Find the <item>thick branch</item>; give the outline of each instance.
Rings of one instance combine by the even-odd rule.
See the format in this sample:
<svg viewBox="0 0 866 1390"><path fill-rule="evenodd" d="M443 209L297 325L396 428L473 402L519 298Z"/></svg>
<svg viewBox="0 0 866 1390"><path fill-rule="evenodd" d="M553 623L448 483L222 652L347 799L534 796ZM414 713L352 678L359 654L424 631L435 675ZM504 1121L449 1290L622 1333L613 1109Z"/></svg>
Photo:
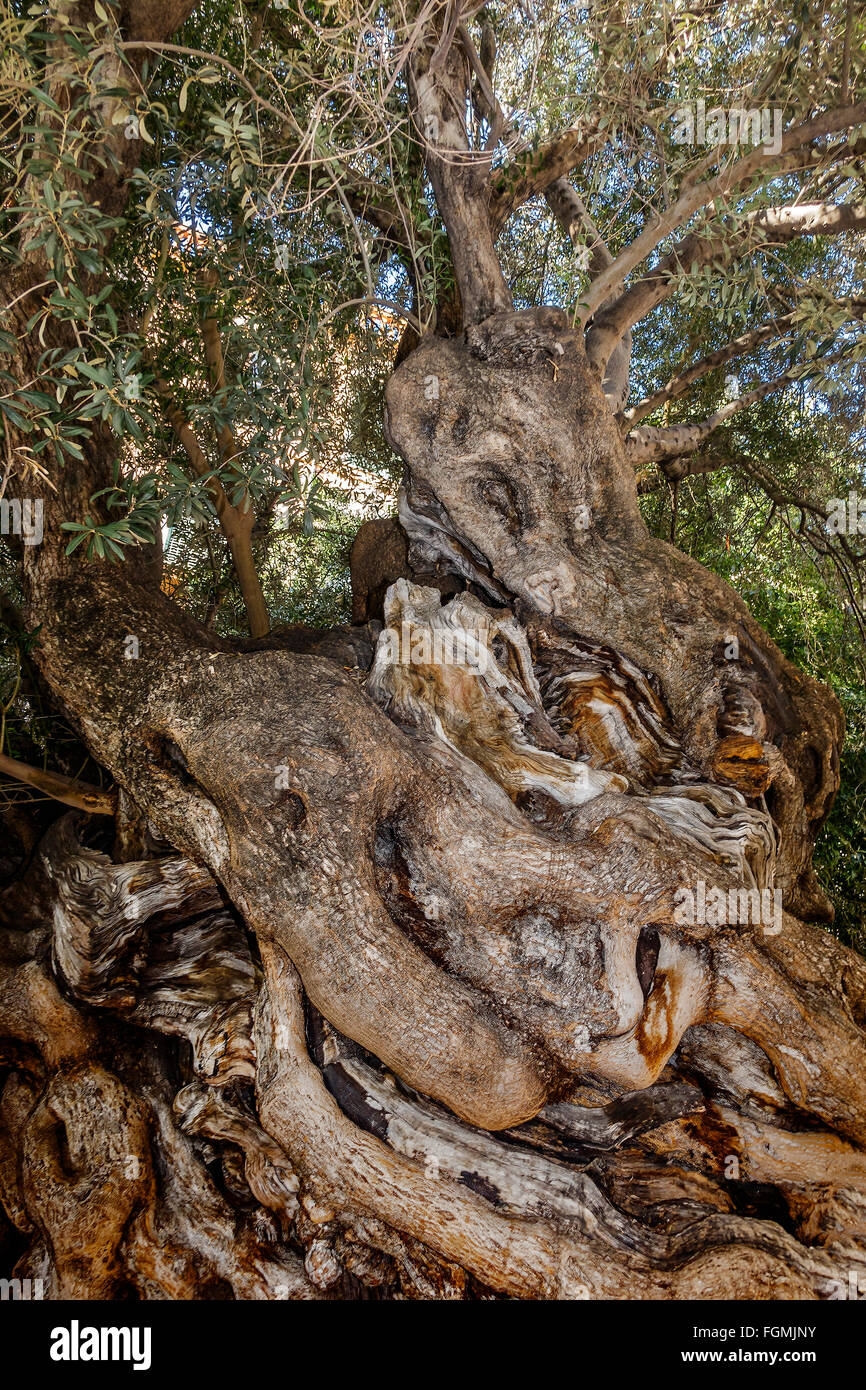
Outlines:
<svg viewBox="0 0 866 1390"><path fill-rule="evenodd" d="M588 295L586 317L590 317L622 285L628 274L650 255L661 242L702 208L742 187L755 173L767 171L776 175L799 164L804 147L827 135L859 124L866 120L866 102L827 113L785 132L781 140L781 153L776 155L760 147L730 165L717 175L694 186L688 180L678 199L664 215L646 227L639 235L594 282Z"/></svg>
<svg viewBox="0 0 866 1390"><path fill-rule="evenodd" d="M687 369L669 379L666 385L636 405L622 412L621 418L624 425L635 426L659 407L684 395L693 384L721 366L752 351L756 347L770 343L777 344L794 331L799 321L794 311L776 318L742 335L710 353ZM851 305L851 321L860 320L866 312L866 303Z"/></svg>
<svg viewBox="0 0 866 1390"><path fill-rule="evenodd" d="M396 204L389 199L383 190L368 184L343 167L339 169L340 186L352 213L372 226L390 242L407 251L411 249L405 223Z"/></svg>
<svg viewBox="0 0 866 1390"><path fill-rule="evenodd" d="M201 327L209 380L214 398L220 403L226 396L226 381L225 366L218 321L213 312L208 311L202 315ZM229 424L224 420L217 428L217 437L220 454L225 463L235 458L239 452L233 432ZM204 277L205 287L212 292L217 286L217 275L211 269ZM248 512L252 515L249 499L245 493L241 510L244 515Z"/></svg>
<svg viewBox="0 0 866 1390"><path fill-rule="evenodd" d="M660 461L656 472L643 474L638 478L637 489L640 496L657 491L667 483L678 483L687 477L698 476L717 471L723 468L736 466L738 461L725 455L695 453L690 456L680 456L673 459Z"/></svg>
<svg viewBox="0 0 866 1390"><path fill-rule="evenodd" d="M568 180L562 178L555 181L545 193L546 200L558 223L576 248L584 246L584 237L588 238L588 268L591 274L600 274L614 259L583 202ZM631 351L631 331L627 329L611 356L603 382L603 390L613 410L618 411L628 398Z"/></svg>
<svg viewBox="0 0 866 1390"><path fill-rule="evenodd" d="M429 59L418 53L410 66L410 89L414 118L426 145L428 172L448 234L455 275L462 302L464 324L474 324L511 307L511 298L495 248L487 204L487 183L490 155L478 156L469 151L465 117L469 86L468 65L463 47L452 43L443 56L443 44Z"/></svg>
<svg viewBox="0 0 866 1390"><path fill-rule="evenodd" d="M837 234L866 228L866 205L814 203L764 208L747 216L729 235L690 233L659 261L653 270L596 313L586 334L587 355L596 372L601 372L625 330L640 320L674 291L681 276L717 260L724 264L756 244L751 239L760 235L777 244L784 244L800 236Z"/></svg>
<svg viewBox="0 0 866 1390"><path fill-rule="evenodd" d="M545 199L559 225L575 246L582 246L586 238L589 257L587 268L592 276L600 274L613 263L613 258L584 203L568 180L564 177L554 181L545 192Z"/></svg>

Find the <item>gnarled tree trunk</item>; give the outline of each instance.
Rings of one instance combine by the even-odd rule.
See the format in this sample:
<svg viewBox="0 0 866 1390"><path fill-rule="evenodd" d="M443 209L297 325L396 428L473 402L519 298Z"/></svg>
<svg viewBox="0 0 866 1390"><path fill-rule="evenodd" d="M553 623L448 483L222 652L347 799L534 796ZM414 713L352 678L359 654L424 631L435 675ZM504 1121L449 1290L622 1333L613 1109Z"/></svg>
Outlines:
<svg viewBox="0 0 866 1390"><path fill-rule="evenodd" d="M577 332L558 310L512 311L475 173L432 153L429 169L450 234L466 323L461 337L426 336L389 382L385 430L407 465L401 512L411 573L387 588L383 628L300 641L227 642L193 625L159 590L153 570L65 559L56 526L106 480L111 450L97 439L79 476L46 500L55 525L27 565L41 673L120 788L117 839L75 812L53 826L25 879L2 897L3 1207L28 1248L17 1266L59 1297L354 1297L363 1292L416 1297L826 1297L866 1261L866 965L808 919L827 915L811 866L812 844L837 788L842 716L831 694L788 664L728 586L646 532L618 426ZM411 76L416 109L453 145L447 91L460 72L431 81L420 58ZM124 659L127 634L138 637L138 659Z"/></svg>

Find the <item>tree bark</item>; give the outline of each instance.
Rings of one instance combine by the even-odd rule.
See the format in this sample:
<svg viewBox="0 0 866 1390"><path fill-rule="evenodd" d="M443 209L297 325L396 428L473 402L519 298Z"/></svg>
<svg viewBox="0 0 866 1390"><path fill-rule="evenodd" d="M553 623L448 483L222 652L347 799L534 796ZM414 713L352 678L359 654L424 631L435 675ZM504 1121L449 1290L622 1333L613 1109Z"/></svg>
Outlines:
<svg viewBox="0 0 866 1390"><path fill-rule="evenodd" d="M422 340L388 383L385 432L407 465L400 510L410 572L386 588L380 629L229 641L198 626L160 591L154 557L143 551L121 568L65 556L60 521L86 515L92 493L111 479L113 441L95 431L82 466L46 495L46 540L26 554L27 622L41 625L35 655L44 681L118 789L115 839L75 812L54 823L25 874L0 895L0 1199L27 1248L15 1273L44 1279L48 1297L115 1298L828 1297L866 1264L866 964L806 919L830 916L810 863L813 843L837 790L842 714L831 693L789 664L727 585L646 531L618 423L576 330L558 309L514 312L494 251L485 187L462 161L452 113L470 78L458 44L435 67L429 47L410 75L417 115L429 116L430 174L450 233L466 331ZM39 351L22 334L21 381L34 373Z"/></svg>
<svg viewBox="0 0 866 1390"><path fill-rule="evenodd" d="M866 967L828 935L785 912L780 923L678 921L677 889L785 890L787 907L804 915L824 910L810 867L811 841L835 791L840 715L830 694L790 667L724 584L645 532L615 420L562 314L496 314L458 340L426 339L388 386L387 432L407 461L417 511L411 552L461 548L466 589L443 605L440 591L402 579L389 588L372 670L350 672L316 654L220 641L189 623L155 587L92 562L72 566L46 545L30 572L31 604L44 623L38 658L46 678L147 825L151 857L124 865L88 847L73 816L42 845L40 890L28 920L16 920L17 888L7 891L2 1029L15 1062L4 1092L16 1178L3 1201L32 1246L22 1269L45 1272L55 1295L210 1297L222 1280L237 1297L474 1296L487 1291L518 1297L825 1296L866 1259L860 1200L866 1178ZM56 1150L62 1141L96 1184L85 1210ZM95 1106L120 1142L107 1148L82 1128ZM141 1029L158 1042L144 1075L137 1061ZM123 636L139 635L139 659L122 659ZM110 1037L112 1071L95 1062Z"/></svg>

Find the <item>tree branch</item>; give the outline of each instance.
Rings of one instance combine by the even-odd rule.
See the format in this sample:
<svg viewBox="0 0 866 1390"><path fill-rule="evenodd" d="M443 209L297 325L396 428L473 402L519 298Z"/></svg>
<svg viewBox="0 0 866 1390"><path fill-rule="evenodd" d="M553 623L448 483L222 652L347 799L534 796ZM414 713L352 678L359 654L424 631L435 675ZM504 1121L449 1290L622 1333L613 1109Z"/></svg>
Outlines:
<svg viewBox="0 0 866 1390"><path fill-rule="evenodd" d="M727 403L703 421L679 424L665 428L640 426L625 437L626 451L631 462L637 465L674 458L697 450L714 430L740 412L775 391L802 377L805 364L799 363L770 381L762 383L745 394ZM814 360L829 364L839 360L846 355L844 349L829 356Z"/></svg>
<svg viewBox="0 0 866 1390"><path fill-rule="evenodd" d="M472 93L473 104L480 118L486 119L490 127L490 134L487 144L489 148L494 148L506 126L506 119L492 86L492 79L496 53L496 41L492 25L486 20L482 31L482 54L478 53L466 24L461 22L457 29L469 62L476 78L476 85Z"/></svg>
<svg viewBox="0 0 866 1390"><path fill-rule="evenodd" d="M218 321L212 311L202 314L201 328L209 379L214 398L224 397L226 393L226 374ZM217 435L220 454L225 463L237 456L239 452L233 431L228 423L224 422L218 426ZM204 272L203 283L208 291L216 290L218 278L213 268ZM244 514L252 509L246 495L241 510Z"/></svg>
<svg viewBox="0 0 866 1390"><path fill-rule="evenodd" d="M589 317L619 289L630 272L650 255L662 241L703 207L740 187L757 172L767 170L775 175L797 166L803 148L823 137L866 121L866 102L825 113L783 133L780 154L769 153L761 146L736 161L716 175L697 184L685 180L685 187L672 207L639 235L593 283L588 296L585 317Z"/></svg>
<svg viewBox="0 0 866 1390"><path fill-rule="evenodd" d="M111 816L115 815L117 794L115 790L107 790L52 772L48 772L0 754L0 775L25 784L62 803L93 814Z"/></svg>
<svg viewBox="0 0 866 1390"><path fill-rule="evenodd" d="M728 467L734 467L737 461L725 455L695 453L690 456L681 456L673 459L659 461L656 472L643 474L638 478L637 489L640 496L657 491L665 485L678 483L687 477L703 475Z"/></svg>
<svg viewBox="0 0 866 1390"><path fill-rule="evenodd" d="M470 151L466 123L467 104L469 93L469 64L463 47L443 40L431 59L423 47L414 55L409 67L409 90L414 121L425 146L428 172L448 235L455 276L462 303L464 324L473 324L511 307L511 297L495 248L488 211L488 173L491 154L480 156Z"/></svg>
<svg viewBox="0 0 866 1390"><path fill-rule="evenodd" d="M606 141L608 134L587 122L559 134L545 146L517 157L492 180L489 201L490 221L494 237L498 235L509 216L528 199L541 193L597 151Z"/></svg>
<svg viewBox="0 0 866 1390"><path fill-rule="evenodd" d="M622 412L621 420L624 425L636 426L648 415L669 401L679 398L697 381L726 363L746 354L764 343L781 340L787 331L794 326L794 313L780 317L742 335L708 355L684 371L670 378L666 385L634 406Z"/></svg>
<svg viewBox="0 0 866 1390"><path fill-rule="evenodd" d="M353 215L372 226L397 247L407 251L412 250L404 221L397 206L386 197L381 189L368 184L344 167L340 167L339 175L342 191Z"/></svg>
<svg viewBox="0 0 866 1390"><path fill-rule="evenodd" d="M762 233L773 243L784 244L797 237L811 235L834 235L866 227L866 205L812 203L793 206L768 207L749 214L729 236L697 231L690 233L659 261L652 271L598 311L587 330L586 341L588 360L597 372L602 372L624 331L644 317L674 291L680 277L716 260L724 265L748 246L754 249L752 237Z"/></svg>
<svg viewBox="0 0 866 1390"><path fill-rule="evenodd" d="M613 257L583 202L569 181L565 177L554 181L546 191L544 196L558 224L576 248L584 246L584 233L588 238L588 269L591 274L599 274L613 262ZM628 398L631 352L631 330L627 329L611 354L602 385L612 410L619 411Z"/></svg>
<svg viewBox="0 0 866 1390"><path fill-rule="evenodd" d="M592 274L598 275L613 263L613 257L581 198L568 180L563 177L555 180L545 191L545 199L558 224L575 246L584 246L584 233L589 239L587 245L589 259L586 268Z"/></svg>
<svg viewBox="0 0 866 1390"><path fill-rule="evenodd" d="M624 426L636 426L648 415L669 401L682 397L694 383L726 363L747 354L755 348L764 344L776 344L795 330L800 320L793 310L751 330L712 352L682 372L670 378L666 385L636 405L622 412L620 419ZM858 321L866 315L866 301L851 303L851 322Z"/></svg>
<svg viewBox="0 0 866 1390"><path fill-rule="evenodd" d="M229 548L246 610L251 636L264 637L270 630L270 621L251 547L251 534L255 518L251 505L242 512L231 504L220 480L215 475L196 435L163 378L155 372L153 384L161 400L165 414L198 477L207 479L207 487L221 527Z"/></svg>

